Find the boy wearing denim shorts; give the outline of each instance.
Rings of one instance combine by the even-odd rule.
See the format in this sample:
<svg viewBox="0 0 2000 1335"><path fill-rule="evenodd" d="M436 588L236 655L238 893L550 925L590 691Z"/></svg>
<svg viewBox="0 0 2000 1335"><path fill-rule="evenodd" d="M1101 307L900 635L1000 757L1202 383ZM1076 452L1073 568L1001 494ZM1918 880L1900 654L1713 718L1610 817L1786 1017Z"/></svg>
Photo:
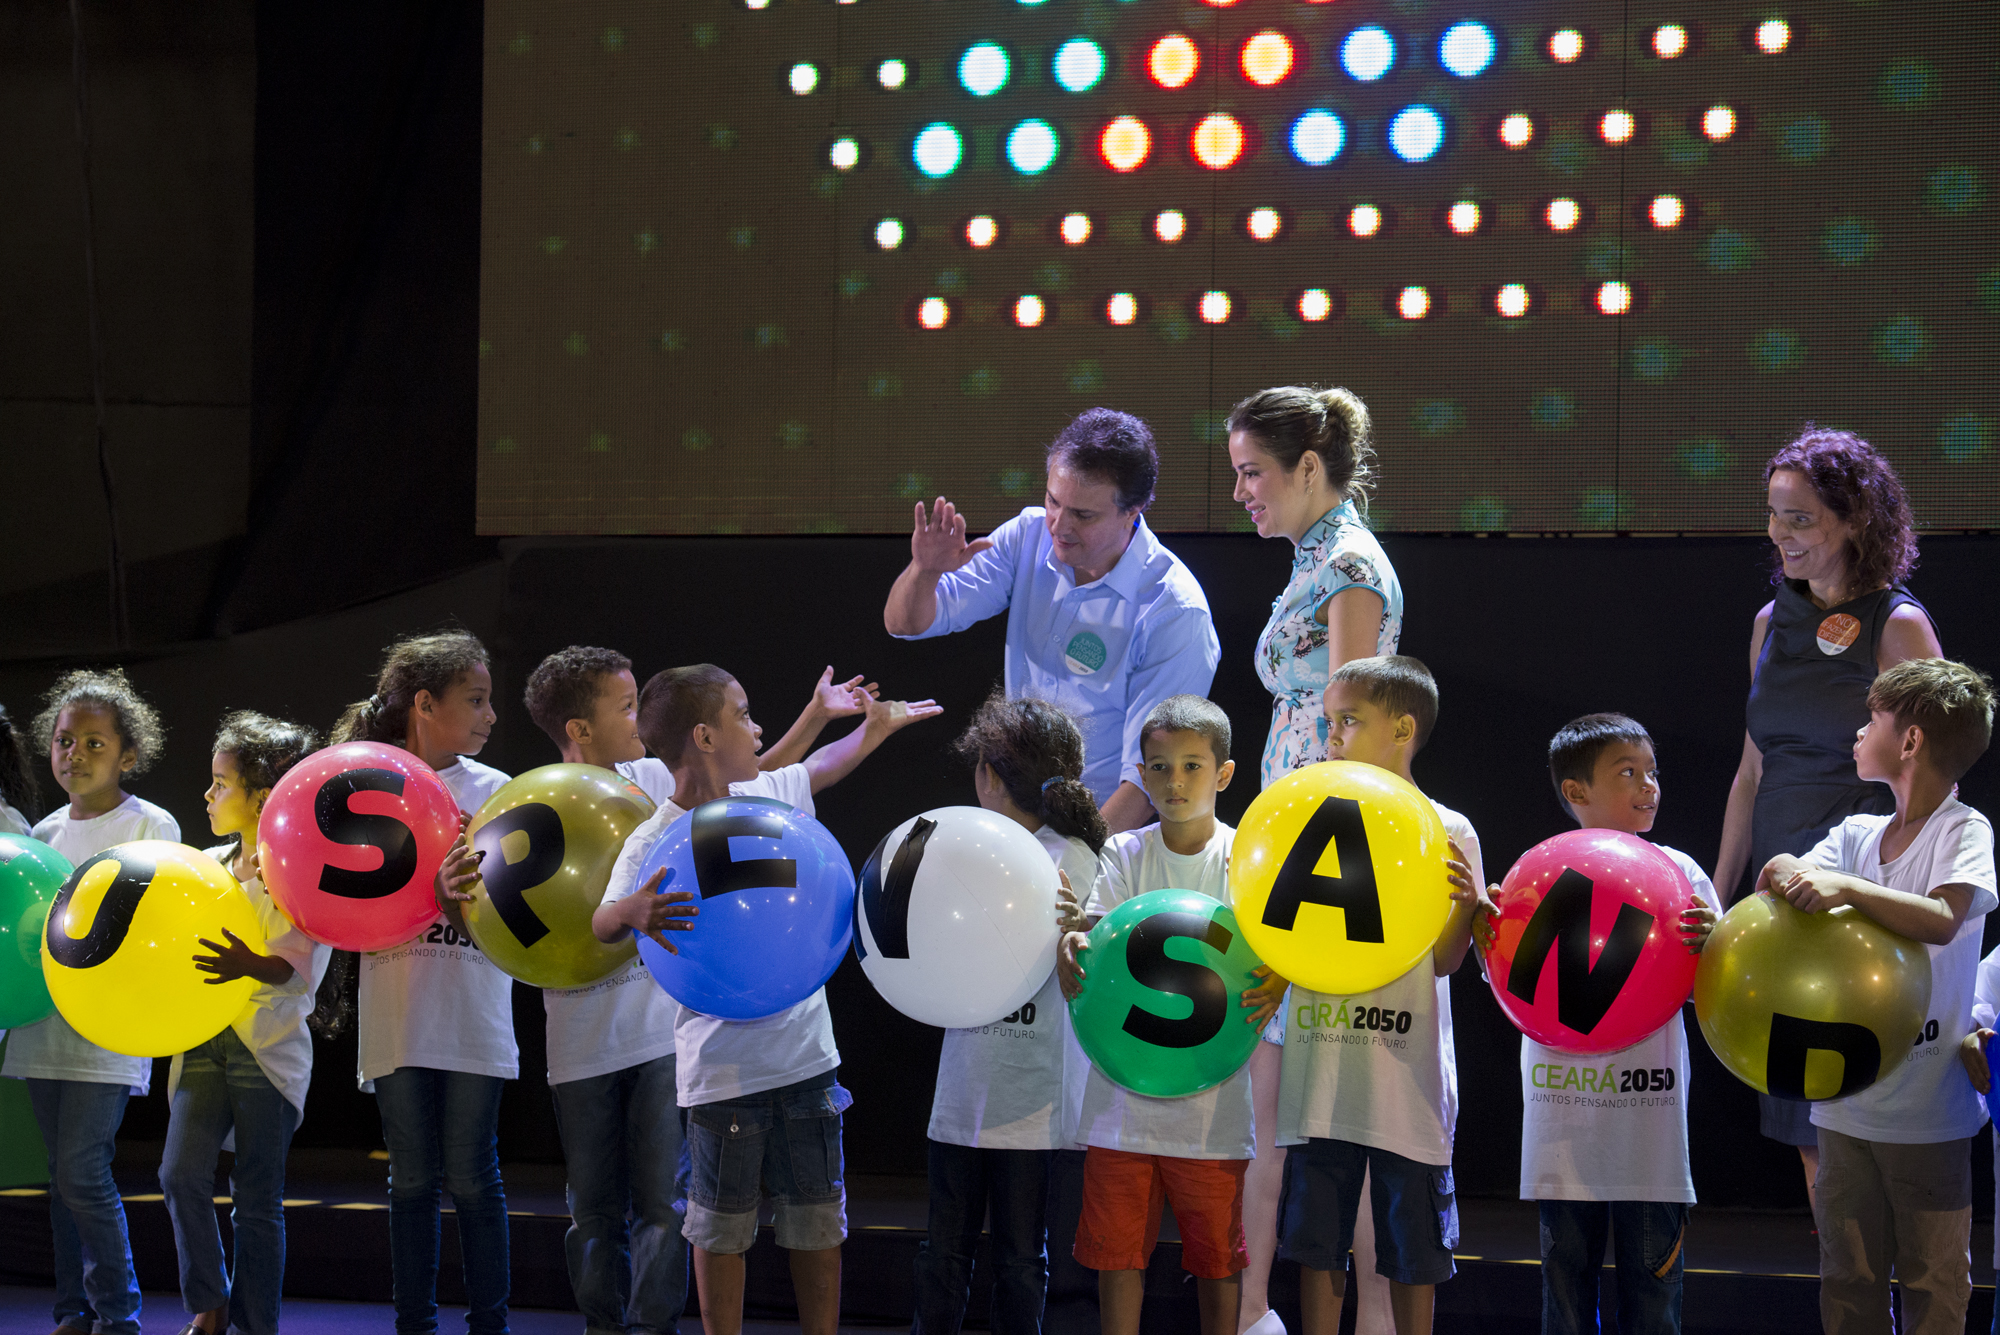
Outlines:
<svg viewBox="0 0 2000 1335"><path fill-rule="evenodd" d="M784 1012L755 1021L727 1021L681 1008L674 1025L678 1102L688 1113L687 1146L691 1171L682 1232L694 1250L695 1272L706 1335L741 1335L746 1254L755 1240L760 1202L766 1193L776 1200L776 1241L789 1252L803 1335L835 1335L838 1323L841 1245L846 1235L840 1117L852 1098L835 1080L839 1059L823 988ZM592 924L596 935L609 943L637 930L672 951L669 933L690 928L697 911L691 890L660 893L663 872L637 883L644 857L671 824L696 806L733 795L770 797L812 815L814 794L845 776L895 730L940 712L935 703L867 700L863 725L797 764L759 773L760 728L751 720L746 692L729 673L707 664L663 671L649 680L639 700L639 734L673 772L675 795L629 835Z"/></svg>

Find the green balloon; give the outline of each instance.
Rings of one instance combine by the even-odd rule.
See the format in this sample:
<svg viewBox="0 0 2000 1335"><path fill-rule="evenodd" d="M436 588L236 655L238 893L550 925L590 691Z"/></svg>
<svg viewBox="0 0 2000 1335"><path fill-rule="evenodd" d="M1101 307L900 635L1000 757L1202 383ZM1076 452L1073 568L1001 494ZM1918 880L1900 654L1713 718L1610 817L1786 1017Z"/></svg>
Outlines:
<svg viewBox="0 0 2000 1335"><path fill-rule="evenodd" d="M69 860L51 846L23 835L0 834L0 1029L10 1029L38 1022L54 1012L54 1003L44 981L40 951L45 922L56 895L75 869Z"/></svg>
<svg viewBox="0 0 2000 1335"><path fill-rule="evenodd" d="M1261 1036L1240 1004L1242 991L1260 984L1252 971L1262 965L1245 941L1231 909L1214 898L1194 891L1167 889L1142 894L1118 906L1095 926L1080 960L1085 976L1081 993L1068 1004L1079 1043L1098 1070L1123 1088L1154 1097L1184 1097L1220 1085L1245 1065Z"/></svg>

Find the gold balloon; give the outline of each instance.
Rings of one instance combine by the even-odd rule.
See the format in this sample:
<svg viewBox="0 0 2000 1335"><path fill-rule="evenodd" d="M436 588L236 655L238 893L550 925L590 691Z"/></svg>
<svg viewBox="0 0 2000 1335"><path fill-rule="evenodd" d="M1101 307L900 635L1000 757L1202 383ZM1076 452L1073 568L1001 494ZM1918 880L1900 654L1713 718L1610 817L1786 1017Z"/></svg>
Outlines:
<svg viewBox="0 0 2000 1335"><path fill-rule="evenodd" d="M482 806L466 831L470 848L485 854L473 900L464 905L464 920L476 946L495 964L515 978L536 987L563 988L583 985L607 976L637 954L632 937L612 946L599 942L590 926L626 837L656 809L643 792L612 770L583 764L557 764L534 769L511 780Z"/></svg>
<svg viewBox="0 0 2000 1335"><path fill-rule="evenodd" d="M1896 1067L1923 1032L1931 997L1932 971L1927 947L1889 931L1850 906L1808 914L1766 891L1740 901L1718 922L1700 957L1694 990L1697 1019L1710 1047L1729 1070L1761 1093L1816 1100L1853 1095Z"/></svg>

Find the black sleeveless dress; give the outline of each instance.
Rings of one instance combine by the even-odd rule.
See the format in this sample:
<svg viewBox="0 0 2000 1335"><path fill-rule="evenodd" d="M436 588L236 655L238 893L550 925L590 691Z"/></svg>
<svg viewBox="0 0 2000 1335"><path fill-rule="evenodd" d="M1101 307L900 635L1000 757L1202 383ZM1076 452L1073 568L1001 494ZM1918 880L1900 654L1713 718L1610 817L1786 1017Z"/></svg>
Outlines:
<svg viewBox="0 0 2000 1335"><path fill-rule="evenodd" d="M1747 878L1739 892L1754 884L1765 863L1778 854L1804 855L1836 824L1853 814L1892 814L1895 800L1887 786L1859 779L1851 750L1857 730L1869 720L1866 694L1876 675L1879 641L1892 613L1902 605L1923 606L1899 586L1880 589L1827 609L1814 605L1806 583L1788 580L1779 584L1746 708L1748 733L1761 752L1763 769L1752 815L1751 852ZM1809 1120L1810 1104L1760 1096L1760 1130L1768 1137L1793 1145L1816 1145L1816 1132Z"/></svg>

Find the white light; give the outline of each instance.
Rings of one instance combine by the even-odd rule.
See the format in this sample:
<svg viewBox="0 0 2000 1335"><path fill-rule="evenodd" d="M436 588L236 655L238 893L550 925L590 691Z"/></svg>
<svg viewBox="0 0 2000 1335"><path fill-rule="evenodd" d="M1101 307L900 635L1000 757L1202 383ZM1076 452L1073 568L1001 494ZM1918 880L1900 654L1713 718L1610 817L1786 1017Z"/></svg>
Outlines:
<svg viewBox="0 0 2000 1335"><path fill-rule="evenodd" d="M1185 234L1187 225L1185 216L1178 210L1170 209L1159 212L1154 221L1154 231L1157 238L1162 242L1170 244L1180 241Z"/></svg>
<svg viewBox="0 0 2000 1335"><path fill-rule="evenodd" d="M858 164L860 157L860 148L858 142L850 137L844 137L834 141L829 150L829 160L832 166L841 171L850 170Z"/></svg>
<svg viewBox="0 0 2000 1335"><path fill-rule="evenodd" d="M1246 227L1252 237L1259 241L1270 241L1277 236L1282 226L1282 217L1275 208L1260 207L1251 211L1246 220Z"/></svg>
<svg viewBox="0 0 2000 1335"><path fill-rule="evenodd" d="M1134 295L1129 293L1115 293L1107 300L1106 317L1111 324L1119 326L1131 325L1136 320L1138 312L1138 304Z"/></svg>
<svg viewBox="0 0 2000 1335"><path fill-rule="evenodd" d="M1430 294L1424 286L1412 285L1403 288L1398 295L1397 302L1398 313L1404 318L1410 320L1422 319L1429 313L1431 302Z"/></svg>
<svg viewBox="0 0 2000 1335"><path fill-rule="evenodd" d="M1534 136L1534 123L1529 115L1522 113L1511 113L1501 121L1498 132L1501 142L1508 148L1521 149L1531 142Z"/></svg>
<svg viewBox="0 0 2000 1335"><path fill-rule="evenodd" d="M1383 223L1383 214L1378 207L1367 204L1355 206L1350 212L1348 223L1350 231L1357 238L1368 238L1377 234Z"/></svg>
<svg viewBox="0 0 2000 1335"><path fill-rule="evenodd" d="M1655 30L1652 40L1653 51L1660 59L1674 59L1685 53L1689 44L1689 37L1686 28L1679 24L1663 24Z"/></svg>
<svg viewBox="0 0 2000 1335"><path fill-rule="evenodd" d="M1711 106L1704 114L1702 121L1703 133L1712 140L1718 141L1729 138L1736 130L1737 118L1732 108L1725 105Z"/></svg>
<svg viewBox="0 0 2000 1335"><path fill-rule="evenodd" d="M1298 312L1301 318L1308 322L1322 322L1330 316L1332 308L1331 296L1326 290L1314 288L1303 291L1298 300Z"/></svg>
<svg viewBox="0 0 2000 1335"><path fill-rule="evenodd" d="M1505 318L1518 318L1526 314L1530 305L1530 297L1527 287L1518 283L1508 283L1499 288L1495 297L1495 306L1498 313Z"/></svg>
<svg viewBox="0 0 2000 1335"><path fill-rule="evenodd" d="M799 62L792 66L789 73L789 82L792 92L803 97L815 91L819 81L819 72L816 66L808 62Z"/></svg>
<svg viewBox="0 0 2000 1335"><path fill-rule="evenodd" d="M1474 21L1463 21L1447 29L1440 41L1439 60L1449 72L1458 77L1471 78L1483 73L1492 63L1497 53L1497 44L1492 32L1485 24Z"/></svg>
<svg viewBox="0 0 2000 1335"><path fill-rule="evenodd" d="M1580 223L1582 215L1581 207L1576 200L1560 197L1550 201L1545 212L1545 218L1548 226L1554 231L1565 232L1573 229Z"/></svg>
<svg viewBox="0 0 2000 1335"><path fill-rule="evenodd" d="M1231 299L1226 292L1211 290L1202 295L1198 308L1200 317L1205 323L1216 324L1224 323L1229 319L1232 307Z"/></svg>
<svg viewBox="0 0 2000 1335"><path fill-rule="evenodd" d="M1625 283L1617 281L1610 281L1602 284L1597 291L1596 302L1599 310L1605 315L1622 315L1630 310L1633 298L1632 289Z"/></svg>
<svg viewBox="0 0 2000 1335"><path fill-rule="evenodd" d="M908 65L900 59L888 59L879 64L877 74L878 82L885 90L897 90L903 87L908 77Z"/></svg>
<svg viewBox="0 0 2000 1335"><path fill-rule="evenodd" d="M898 248L904 240L905 232L903 223L895 218L883 218L877 225L874 232L874 239L880 249L891 250Z"/></svg>
<svg viewBox="0 0 2000 1335"><path fill-rule="evenodd" d="M1064 216L1060 225L1060 233L1065 243L1073 246L1083 244L1090 238L1092 231L1092 223L1089 215L1082 213L1071 213Z"/></svg>
<svg viewBox="0 0 2000 1335"><path fill-rule="evenodd" d="M951 174L961 163L963 151L963 139L954 126L943 122L937 122L925 127L917 136L913 146L913 158L916 165L925 175L936 178Z"/></svg>
<svg viewBox="0 0 2000 1335"><path fill-rule="evenodd" d="M1390 123L1389 139L1392 150L1405 162L1422 162L1434 155L1443 144L1445 129L1442 117L1432 108L1419 104L1403 108Z"/></svg>
<svg viewBox="0 0 2000 1335"><path fill-rule="evenodd" d="M944 299L937 297L929 297L922 301L918 310L918 323L927 330L941 329L948 323L950 316L950 306Z"/></svg>
<svg viewBox="0 0 2000 1335"><path fill-rule="evenodd" d="M1784 19L1774 18L1762 22L1756 30L1755 38L1758 49L1767 54L1776 54L1785 50L1789 43L1791 34L1788 23Z"/></svg>
<svg viewBox="0 0 2000 1335"><path fill-rule="evenodd" d="M1447 215L1448 225L1453 232L1463 235L1477 231L1481 221L1481 211L1479 205L1472 201L1458 201L1451 206Z"/></svg>
<svg viewBox="0 0 2000 1335"><path fill-rule="evenodd" d="M1035 295L1024 295L1017 300L1014 307L1014 319L1017 325L1026 328L1036 327L1043 323L1046 313L1046 306L1042 299Z"/></svg>
<svg viewBox="0 0 2000 1335"><path fill-rule="evenodd" d="M982 42L968 48L961 58L958 71L961 84L976 96L985 97L997 92L1009 80L1010 60L1004 48L992 42Z"/></svg>
<svg viewBox="0 0 2000 1335"><path fill-rule="evenodd" d="M1322 108L1303 113L1294 123L1290 137L1291 150L1301 162L1313 166L1323 166L1338 156L1344 146L1345 130L1341 118Z"/></svg>
<svg viewBox="0 0 2000 1335"><path fill-rule="evenodd" d="M1343 42L1340 52L1341 65L1352 78L1366 82L1378 80L1393 66L1396 54L1394 41L1388 31L1378 26L1370 25L1353 30Z"/></svg>
<svg viewBox="0 0 2000 1335"><path fill-rule="evenodd" d="M969 219L965 225L965 237L968 244L975 248L987 248L994 244L998 236L998 224L991 216L980 215Z"/></svg>
<svg viewBox="0 0 2000 1335"><path fill-rule="evenodd" d="M1573 28L1565 28L1551 34L1548 40L1547 49L1551 58L1559 63L1570 63L1579 58L1583 53L1585 41L1581 32Z"/></svg>
<svg viewBox="0 0 2000 1335"><path fill-rule="evenodd" d="M754 11L759 10L763 10L769 6L771 0L745 0L746 8Z"/></svg>
<svg viewBox="0 0 2000 1335"><path fill-rule="evenodd" d="M1631 139L1636 129L1636 119L1631 112L1623 109L1613 109L1605 113L1600 122L1600 133L1605 142L1612 144L1622 144Z"/></svg>
<svg viewBox="0 0 2000 1335"><path fill-rule="evenodd" d="M1654 198L1649 207L1649 218L1656 228L1666 229L1678 226L1684 218L1684 203L1677 195L1664 194Z"/></svg>

